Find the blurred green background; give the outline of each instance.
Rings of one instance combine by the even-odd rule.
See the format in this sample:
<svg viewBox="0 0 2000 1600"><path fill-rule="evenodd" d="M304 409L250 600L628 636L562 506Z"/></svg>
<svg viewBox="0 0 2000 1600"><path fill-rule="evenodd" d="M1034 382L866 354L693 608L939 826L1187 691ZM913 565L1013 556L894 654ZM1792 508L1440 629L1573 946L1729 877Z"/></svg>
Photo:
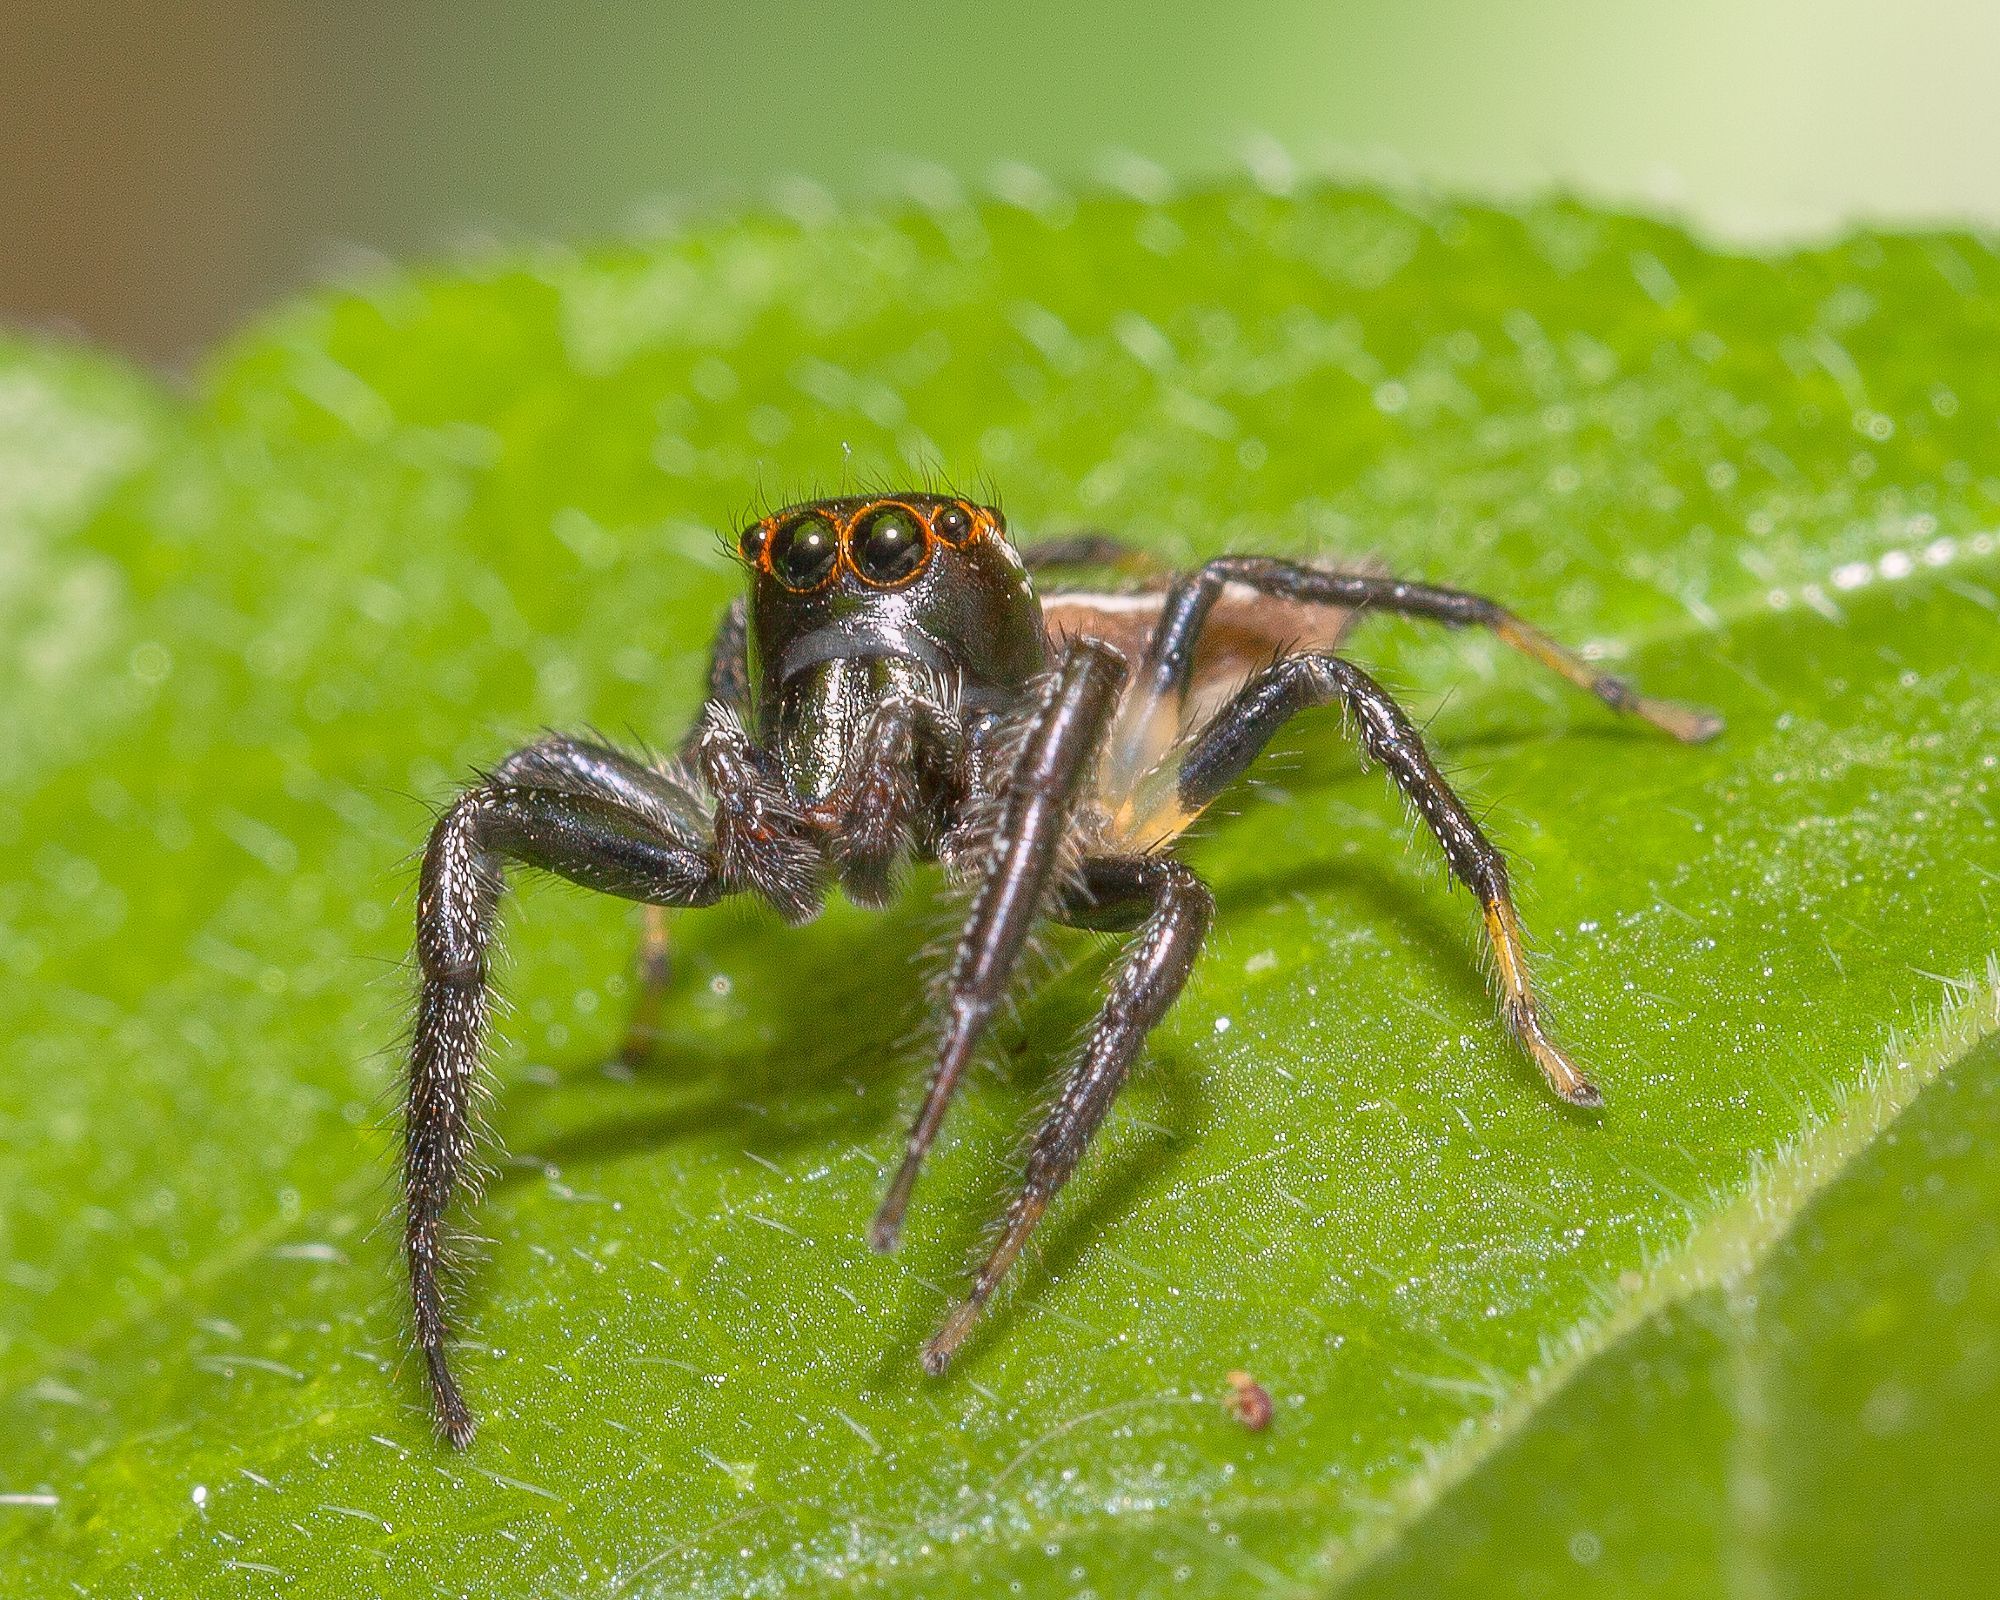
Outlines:
<svg viewBox="0 0 2000 1600"><path fill-rule="evenodd" d="M1287 165L1504 195L1561 185L1616 202L1678 211L1722 238L1764 240L1860 221L2000 220L2000 6L1974 0L1682 0L1668 7L1587 0L1260 0L981 5L793 0L761 5L452 3L72 4L9 0L0 69L0 322L73 328L153 359L183 364L248 311L364 250L409 258L498 234L571 237L653 227L687 203L764 193L798 175L846 190L865 185L1029 181L1009 161L1061 178L1091 177L1124 160L1126 184L1146 181L1135 155L1183 176L1250 164L1275 179Z"/></svg>

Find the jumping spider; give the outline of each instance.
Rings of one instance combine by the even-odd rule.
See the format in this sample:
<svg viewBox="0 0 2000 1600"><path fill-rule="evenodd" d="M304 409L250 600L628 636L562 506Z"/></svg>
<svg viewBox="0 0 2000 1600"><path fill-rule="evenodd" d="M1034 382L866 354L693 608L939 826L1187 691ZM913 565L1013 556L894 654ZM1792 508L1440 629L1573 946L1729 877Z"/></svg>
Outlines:
<svg viewBox="0 0 2000 1600"><path fill-rule="evenodd" d="M968 1294L922 1351L925 1369L941 1374L1101 1123L1147 1037L1180 992L1213 915L1209 889L1167 849L1298 711L1340 705L1352 735L1407 796L1482 909L1504 1021L1565 1101L1595 1107L1600 1093L1544 1030L1502 857L1438 771L1407 715L1371 676L1333 652L1357 614L1372 610L1485 629L1575 684L1688 743L1719 731L1715 715L1637 694L1487 598L1443 588L1257 556L1231 556L1119 593L1036 591L1029 572L1130 564L1133 551L1094 535L1014 550L999 511L951 496L915 493L813 500L759 519L739 539L749 592L729 607L714 644L706 704L675 759L655 766L585 740L550 736L507 757L437 822L422 862L415 941L422 981L409 1070L404 1177L405 1239L416 1327L441 1432L463 1447L475 1424L450 1370L440 1272L446 1209L468 1157L470 1101L489 1022L488 960L508 860L648 906L634 1037L651 1030L665 973L664 907L705 907L737 892L759 895L794 923L812 918L832 882L864 906L887 900L899 858L937 860L972 893L945 987L935 1065L903 1157L869 1233L875 1249L894 1248L920 1167L1038 919L1134 934L1087 1039L1030 1147L1023 1180Z"/></svg>

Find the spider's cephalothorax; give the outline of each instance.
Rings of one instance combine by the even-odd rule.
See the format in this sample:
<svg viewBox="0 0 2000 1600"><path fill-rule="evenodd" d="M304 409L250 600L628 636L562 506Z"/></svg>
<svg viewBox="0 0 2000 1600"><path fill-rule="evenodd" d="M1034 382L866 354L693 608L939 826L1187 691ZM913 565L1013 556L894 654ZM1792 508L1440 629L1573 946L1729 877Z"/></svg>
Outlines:
<svg viewBox="0 0 2000 1600"><path fill-rule="evenodd" d="M1167 848L1297 711L1343 707L1351 736L1405 793L1480 906L1504 1020L1564 1100L1593 1107L1599 1093L1544 1030L1502 858L1436 768L1408 717L1375 680L1333 650L1365 610L1481 627L1606 702L1691 743L1720 730L1714 715L1636 694L1493 602L1465 592L1263 557L1220 557L1187 574L1139 579L1116 592L1035 592L1030 570L1144 565L1116 540L1089 535L1014 551L999 512L956 497L913 493L817 500L760 519L739 538L750 593L731 607L715 640L706 705L674 760L649 764L588 741L551 736L508 757L439 819L422 861L416 939L422 979L409 1073L404 1169L405 1237L417 1334L442 1432L462 1446L475 1426L449 1368L441 1279L446 1209L468 1160L470 1100L488 1028L488 960L506 861L536 867L649 907L629 1054L649 1043L666 974L664 911L748 892L795 921L811 917L833 883L865 905L882 902L902 859L936 859L971 888L970 908L944 986L937 1051L926 1095L869 1236L878 1249L893 1249L921 1164L1038 920L1134 934L1096 1018L1028 1152L1023 1180L967 1296L922 1352L927 1370L941 1372L1091 1140L1150 1032L1181 990L1212 917L1210 892Z"/></svg>

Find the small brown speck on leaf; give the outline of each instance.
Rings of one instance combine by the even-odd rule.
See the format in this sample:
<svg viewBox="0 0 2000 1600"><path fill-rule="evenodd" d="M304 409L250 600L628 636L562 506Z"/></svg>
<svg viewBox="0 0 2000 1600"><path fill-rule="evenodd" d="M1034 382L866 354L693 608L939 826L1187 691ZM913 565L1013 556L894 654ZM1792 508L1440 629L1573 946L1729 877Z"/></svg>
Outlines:
<svg viewBox="0 0 2000 1600"><path fill-rule="evenodd" d="M1225 1408L1233 1418L1250 1431L1262 1431L1269 1425L1273 1414L1273 1403L1269 1392L1244 1371L1234 1370L1225 1375L1229 1390L1225 1398Z"/></svg>

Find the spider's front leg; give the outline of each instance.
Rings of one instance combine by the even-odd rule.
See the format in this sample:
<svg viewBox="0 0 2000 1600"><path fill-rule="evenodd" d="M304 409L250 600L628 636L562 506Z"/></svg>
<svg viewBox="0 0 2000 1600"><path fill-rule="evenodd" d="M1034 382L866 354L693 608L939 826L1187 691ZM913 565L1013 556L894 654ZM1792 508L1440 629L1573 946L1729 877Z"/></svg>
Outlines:
<svg viewBox="0 0 2000 1600"><path fill-rule="evenodd" d="M443 1278L446 1213L470 1155L470 1102L485 1043L490 1013L489 959L506 862L538 868L599 891L656 906L706 906L733 890L780 885L786 906L797 904L796 840L750 864L744 816L782 838L759 776L737 772L713 751L706 765L717 781L736 776L751 792L717 793L716 840L706 839L686 785L596 744L560 738L543 741L507 759L490 780L464 793L435 825L424 856L419 883L416 949L422 977L408 1073L403 1181L404 1236L417 1344L426 1361L439 1428L455 1446L470 1442L475 1424L450 1370ZM717 734L722 755L736 754L740 732Z"/></svg>
<svg viewBox="0 0 2000 1600"><path fill-rule="evenodd" d="M1477 896L1494 959L1503 1015L1515 1036L1563 1100L1585 1108L1601 1105L1601 1094L1546 1032L1533 986L1504 856L1489 840L1432 761L1415 726L1386 690L1365 671L1336 655L1304 654L1280 660L1253 679L1195 740L1182 761L1178 782L1182 810L1197 814L1248 766L1282 725L1301 710L1336 703L1347 709L1362 749L1383 766L1437 837L1453 875Z"/></svg>
<svg viewBox="0 0 2000 1600"><path fill-rule="evenodd" d="M957 1086L1009 982L1029 934L1059 876L1063 846L1080 791L1094 766L1126 672L1121 656L1097 641L1082 638L1069 646L1048 683L1047 694L1027 726L1003 786L988 859L950 969L944 1001L945 1017L936 1061L924 1101L908 1139L905 1155L870 1229L870 1244L882 1251L894 1249L914 1183Z"/></svg>
<svg viewBox="0 0 2000 1600"><path fill-rule="evenodd" d="M1033 1139L1021 1188L1005 1212L997 1240L976 1274L970 1292L923 1350L923 1366L934 1376L943 1372L1053 1199L1072 1174L1122 1086L1147 1036L1181 992L1211 921L1214 903L1209 890L1191 870L1173 859L1151 856L1096 857L1084 863L1079 881L1056 910L1071 925L1116 930L1139 928L1113 979L1103 1007L1057 1101Z"/></svg>

